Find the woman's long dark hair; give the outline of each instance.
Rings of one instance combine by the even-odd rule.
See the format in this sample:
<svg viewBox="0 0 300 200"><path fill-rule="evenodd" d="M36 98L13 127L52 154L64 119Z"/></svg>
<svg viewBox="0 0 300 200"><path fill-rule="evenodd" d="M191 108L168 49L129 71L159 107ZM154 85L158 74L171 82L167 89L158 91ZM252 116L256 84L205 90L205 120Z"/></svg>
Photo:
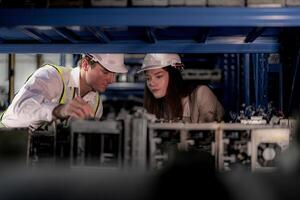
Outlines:
<svg viewBox="0 0 300 200"><path fill-rule="evenodd" d="M147 86L147 83L145 83L144 100L144 106L149 113L155 114L158 119L175 120L182 118L183 110L181 99L186 96L191 92L189 88L185 85L180 71L170 66L163 68L165 70L169 73L169 81L166 96L160 99L156 99Z"/></svg>

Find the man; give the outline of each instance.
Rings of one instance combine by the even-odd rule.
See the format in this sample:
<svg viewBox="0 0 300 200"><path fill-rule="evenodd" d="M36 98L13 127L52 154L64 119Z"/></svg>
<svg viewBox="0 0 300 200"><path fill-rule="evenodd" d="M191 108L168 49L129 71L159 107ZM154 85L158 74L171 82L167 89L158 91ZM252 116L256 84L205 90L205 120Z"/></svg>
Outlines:
<svg viewBox="0 0 300 200"><path fill-rule="evenodd" d="M79 67L73 68L62 67L48 64L42 67L35 72L15 96L11 104L2 116L2 124L7 127L31 127L35 129L45 124L53 121L59 119L63 120L69 118L81 119L90 118L100 119L103 110L102 103L99 94L105 91L109 84L114 82L116 73L127 73L124 63L124 54L85 54L79 62Z"/></svg>

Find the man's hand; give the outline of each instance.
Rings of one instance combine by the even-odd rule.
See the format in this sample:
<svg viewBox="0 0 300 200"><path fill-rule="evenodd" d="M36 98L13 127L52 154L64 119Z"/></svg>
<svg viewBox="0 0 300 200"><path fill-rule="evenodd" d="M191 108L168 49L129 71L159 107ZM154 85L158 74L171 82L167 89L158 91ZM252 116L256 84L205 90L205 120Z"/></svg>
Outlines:
<svg viewBox="0 0 300 200"><path fill-rule="evenodd" d="M94 117L94 114L90 105L81 98L81 97L78 96L66 104L62 104L56 107L53 111L53 116L57 117L55 118L64 119L70 117L75 118L79 118L81 119Z"/></svg>

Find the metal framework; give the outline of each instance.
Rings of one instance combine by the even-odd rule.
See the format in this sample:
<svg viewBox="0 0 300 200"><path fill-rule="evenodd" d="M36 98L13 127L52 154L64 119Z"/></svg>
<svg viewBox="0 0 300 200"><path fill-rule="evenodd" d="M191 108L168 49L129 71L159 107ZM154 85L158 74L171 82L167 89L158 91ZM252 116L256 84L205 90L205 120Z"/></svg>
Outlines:
<svg viewBox="0 0 300 200"><path fill-rule="evenodd" d="M249 167L252 171L263 170L273 170L276 166L275 157L288 148L290 137L290 131L288 127L281 126L259 125L229 124L208 123L200 124L172 123L149 123L148 127L149 131L149 149L150 153L149 158L150 164L149 162L150 168L155 169L162 167L162 163L172 158L171 145L176 149L185 151L191 149L199 150L203 151L203 146L206 146L205 150L212 154L215 159L215 166L221 171L225 171L232 170L233 164L242 164ZM241 155L246 159L240 160Z"/></svg>
<svg viewBox="0 0 300 200"><path fill-rule="evenodd" d="M0 26L16 26L23 25L46 26L84 26L88 25L93 26L143 26L147 25L152 26L201 26L205 27L224 26L250 26L254 27L258 26L269 27L291 27L300 25L300 16L299 8L192 8L185 7L181 8L100 8L78 9L77 8L57 9L0 9Z"/></svg>
<svg viewBox="0 0 300 200"><path fill-rule="evenodd" d="M0 9L0 53L52 53L56 52L67 53L100 52L143 53L154 52L199 53L268 53L278 52L278 43L276 39L281 27L300 27L300 8L203 8L179 7L177 8L83 8L47 9Z"/></svg>
<svg viewBox="0 0 300 200"><path fill-rule="evenodd" d="M123 42L123 44L0 44L0 53L36 53L37 51L41 53L58 53L56 52L72 53L93 52L104 53L108 52L113 53L145 53L158 52L181 53L259 53L263 52L268 53L272 53L277 52L279 48L279 44L257 44L253 43L241 44L226 44L222 43L216 44L207 44L190 42L184 43L176 43L168 41L169 42L158 42L154 44L142 43L133 43Z"/></svg>

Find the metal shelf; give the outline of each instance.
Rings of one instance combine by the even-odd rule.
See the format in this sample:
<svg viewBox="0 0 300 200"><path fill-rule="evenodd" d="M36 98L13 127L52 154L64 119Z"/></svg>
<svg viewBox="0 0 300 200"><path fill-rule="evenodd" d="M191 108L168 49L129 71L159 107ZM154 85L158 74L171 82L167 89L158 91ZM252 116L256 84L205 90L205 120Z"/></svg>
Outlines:
<svg viewBox="0 0 300 200"><path fill-rule="evenodd" d="M50 9L0 9L0 53L67 53L100 52L142 53L155 52L200 53L268 53L277 52L279 48L277 37L284 28L300 27L300 8L210 8L196 7L156 8L150 8L72 8Z"/></svg>
<svg viewBox="0 0 300 200"><path fill-rule="evenodd" d="M149 8L73 8L51 9L0 9L0 26L18 26L22 25L43 26L146 26L206 26L210 27L221 26L241 26L246 27L250 26L279 27L291 27L300 25L300 8L216 8L194 7L164 8L158 8L153 7Z"/></svg>
<svg viewBox="0 0 300 200"><path fill-rule="evenodd" d="M132 101L139 102L141 105L143 102L144 89L145 83L138 82L134 83L126 82L116 82L118 83L114 83L108 86L107 90L102 96L104 101L111 101L109 100L115 101L119 100L124 101Z"/></svg>
<svg viewBox="0 0 300 200"><path fill-rule="evenodd" d="M111 90L135 90L144 91L144 89L145 83L143 82L137 82L139 83L133 82L135 83L127 82L115 82L117 83L113 83L108 86L108 89Z"/></svg>

